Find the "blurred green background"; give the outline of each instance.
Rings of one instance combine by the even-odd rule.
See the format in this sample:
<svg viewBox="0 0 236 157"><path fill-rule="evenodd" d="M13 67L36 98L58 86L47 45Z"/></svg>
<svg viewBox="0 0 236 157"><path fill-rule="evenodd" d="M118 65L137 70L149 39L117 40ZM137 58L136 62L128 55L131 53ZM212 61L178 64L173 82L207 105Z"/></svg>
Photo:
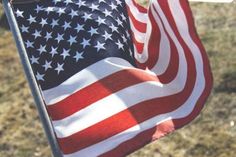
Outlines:
<svg viewBox="0 0 236 157"><path fill-rule="evenodd" d="M210 97L200 116L187 126L157 141L130 155L129 157L236 157L236 4L191 3L198 32L206 49L209 56L214 77L214 88ZM28 85L25 79L14 42L11 34L7 26L6 18L3 14L2 6L0 4L0 157L50 157L50 150L39 119L38 114L31 96Z"/></svg>

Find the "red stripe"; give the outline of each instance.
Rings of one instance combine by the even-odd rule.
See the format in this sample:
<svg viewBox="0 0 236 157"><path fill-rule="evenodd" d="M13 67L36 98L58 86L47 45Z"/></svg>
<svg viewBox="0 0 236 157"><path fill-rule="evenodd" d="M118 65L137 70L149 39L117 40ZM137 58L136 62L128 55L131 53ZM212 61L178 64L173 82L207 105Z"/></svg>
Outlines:
<svg viewBox="0 0 236 157"><path fill-rule="evenodd" d="M201 51L202 56L203 60L204 70L204 75L206 79L206 84L205 88L194 109L187 117L180 119L176 119L172 121L168 121L161 124L156 127L152 128L141 133L134 138L123 143L121 145L110 151L100 156L104 157L108 157L111 155L114 157L121 157L129 154L145 145L151 141L154 135L155 139L159 138L165 135L166 134L172 132L176 127L176 129L181 127L192 121L199 113L203 107L206 100L209 95L212 88L212 83L213 81L209 62L204 48L198 36L197 35L195 27L193 21L193 17L191 11L189 7L188 1L180 1L183 9L187 18L189 27L190 27L190 34L195 43L197 44ZM160 130L160 125L165 127L166 129L162 130L161 128Z"/></svg>
<svg viewBox="0 0 236 157"><path fill-rule="evenodd" d="M133 24L133 25L136 29L137 30L140 32L145 33L146 31L146 23L144 23L136 19L137 18L139 18L134 16L136 15L133 15L130 9L131 9L128 5L127 7L127 11L130 18Z"/></svg>
<svg viewBox="0 0 236 157"><path fill-rule="evenodd" d="M187 89L182 93L167 97L163 98L150 100L136 105L113 116L94 125L80 132L74 134L68 137L58 139L59 144L64 154L69 154L75 152L106 139L130 128L136 125L157 115L173 111L182 105L182 104L188 97L191 92L190 90L192 88L186 86L190 89Z"/></svg>
<svg viewBox="0 0 236 157"><path fill-rule="evenodd" d="M201 96L197 102L197 104L192 112L188 116L181 119L177 119L173 120L176 129L181 127L187 124L192 121L195 117L199 115L200 112L204 106L204 104L206 101L211 91L213 84L213 79L209 62L205 49L202 44L198 36L194 23L194 21L192 13L190 9L190 6L188 1L180 1L181 6L184 11L189 26L189 30L191 37L193 40L197 45L200 50L202 56L204 68L204 74L206 82L205 83L205 88Z"/></svg>
<svg viewBox="0 0 236 157"><path fill-rule="evenodd" d="M139 12L143 13L147 13L147 9L142 6L134 0L132 0L132 1L135 6L139 11Z"/></svg>
<svg viewBox="0 0 236 157"><path fill-rule="evenodd" d="M139 17L134 17L136 16L132 14L131 9L129 5L126 5L127 11L131 21L136 30L142 33L146 33L146 23L144 23L136 19L137 18ZM134 33L132 30L132 36L133 42L137 50L137 52L141 54L143 52L143 48L144 44L141 42L137 41L134 35ZM132 0L136 7L138 6L136 5L140 6L133 0ZM139 9L141 8L136 8L140 11ZM145 13L147 13L147 9L146 12L142 12Z"/></svg>
<svg viewBox="0 0 236 157"><path fill-rule="evenodd" d="M157 81L159 82L158 78L148 74L135 69L129 69L127 70L123 70L119 72L113 74L94 83L84 88L73 94L61 101L53 105L51 105L47 106L47 109L50 116L52 120L59 120L69 116L75 113L93 103L101 99L122 89L142 82L149 81ZM98 91L100 92L95 92Z"/></svg>
<svg viewBox="0 0 236 157"><path fill-rule="evenodd" d="M101 155L98 157L122 157L127 155L140 148L141 148L152 141L158 137L161 137L165 135L169 132L173 130L174 130L173 124L171 120L162 123L150 129L144 131L139 134L133 138L121 144L117 147L116 148Z"/></svg>
<svg viewBox="0 0 236 157"><path fill-rule="evenodd" d="M136 125L157 115L173 111L179 107L184 103L191 93L195 82L195 78L195 74L191 73L195 70L191 68L190 73L194 78L188 77L188 82L183 92L173 95L162 98L155 99L146 101L138 104L113 116L94 125L84 130L74 134L68 137L58 139L59 144L64 154L69 154L75 152L106 139L130 128Z"/></svg>
<svg viewBox="0 0 236 157"><path fill-rule="evenodd" d="M178 54L177 49L172 40L170 38L171 51L170 59L168 67L164 73L158 76L159 79L161 83L166 84L170 83L176 76L177 74L177 70L174 70L179 68L179 58Z"/></svg>
<svg viewBox="0 0 236 157"><path fill-rule="evenodd" d="M187 49L185 52L186 54L188 71L187 76L187 82L185 87L183 91L177 94L161 98L154 99L139 103L134 106L96 124L80 132L74 134L68 137L58 139L59 144L64 154L69 154L80 150L94 144L106 139L119 133L144 121L160 114L170 112L178 108L184 103L191 93L193 89L195 83L196 75L196 71L194 61L191 52Z"/></svg>
<svg viewBox="0 0 236 157"><path fill-rule="evenodd" d="M58 120L66 117L72 114L85 107L89 104L98 100L108 95L121 89L126 86L126 84L120 85L117 84L117 86L113 84L112 87L114 87L112 91L106 93L104 92L102 96L100 97L91 97L92 96L86 92L92 89L99 89L98 85L99 86L102 87L103 82L106 82L107 80L100 81L102 81L101 83L97 82L98 83L94 84L95 86L88 87L80 92L81 93L74 94L66 99L66 100L54 105L48 106L48 110L53 120ZM172 46L172 50L173 49L171 57L172 58L170 63L169 70L164 74L160 76L161 82L166 83L167 83L171 80L176 76L177 70L175 70L172 68L178 69L175 67L178 67L178 56L177 54L175 45ZM89 97L90 95L91 98L87 101L83 99L82 99L85 95ZM72 108L68 109L68 105L72 106L70 107ZM120 78L118 77L123 75L124 74L120 74L117 78ZM173 43L170 45L174 44L172 40L169 40ZM107 91L103 89L99 91L105 91ZM131 82L127 82L128 85ZM133 82L134 84L138 82ZM167 32L168 37L170 38ZM73 105L72 102L75 102ZM120 81L116 81L114 82L118 82ZM156 55L154 54L153 54L154 56ZM110 88L109 85L108 88Z"/></svg>
<svg viewBox="0 0 236 157"><path fill-rule="evenodd" d="M177 70L175 70L179 68L179 60L178 51L175 44L174 43L173 39L170 36L164 25L163 18L162 20L159 14L154 7L154 10L160 19L165 32L167 35L168 39L170 43L170 50L171 52L170 59L168 67L165 72L161 75L158 76L161 82L165 84L169 83L175 78L177 74ZM184 42L180 36L178 31L175 30L177 29L172 26L176 24L175 23L173 20L168 21L171 27L181 44L185 51L188 49ZM171 17L173 16L171 15L170 15Z"/></svg>
<svg viewBox="0 0 236 157"><path fill-rule="evenodd" d="M165 72L161 75L158 76L160 80L163 84L166 84L170 82L176 77L179 65L179 58L176 46L173 41L169 34L164 26L163 20L160 17L158 13L158 12L155 13L159 16L162 25L170 43L170 50L171 52L170 59L168 67ZM158 27L157 23L156 25L153 25L152 28L157 31L158 30L159 30L159 32L157 33L153 33L153 36L151 36L149 44L149 48L148 50L150 58L154 61L156 60L156 62L150 63L149 64L149 59L146 64L137 63L138 67L144 69L147 67L150 69L152 69L155 65L159 57L158 58L159 52L159 47L155 47L159 44L156 43L160 43L160 31L159 29L156 29ZM159 37L159 40L156 40L155 37ZM152 16L151 21L154 21L154 17L153 18ZM156 54L154 53L156 50ZM172 22L170 25L173 24ZM175 32L176 34L178 33L176 32ZM164 51L163 49L162 51Z"/></svg>
<svg viewBox="0 0 236 157"><path fill-rule="evenodd" d="M135 35L134 37L134 33L135 32L131 31L132 40L134 45L135 46L138 53L141 54L142 54L144 45L144 43L142 43L136 40Z"/></svg>
<svg viewBox="0 0 236 157"><path fill-rule="evenodd" d="M147 42L148 42L148 58L146 62L145 63L141 63L136 60L137 67L142 69L146 69L148 66L150 70L154 65L155 65L157 61L160 48L160 30L151 12L148 13L148 14L151 24L152 28L151 33L151 35Z"/></svg>
<svg viewBox="0 0 236 157"><path fill-rule="evenodd" d="M105 129L105 123L109 124L106 126L112 126L110 125L116 123L119 127L117 132L118 133L124 130L119 130L120 128L123 124L119 124L119 120L123 118L124 118L126 122L125 127L130 128L126 125L132 126L136 124L141 123L143 119L150 117L149 118L160 113L157 112L166 112L165 109L168 110L173 110L171 102L177 102L181 105L184 102L183 97L188 98L187 94L192 92L188 91L182 96L179 94L173 96L168 97L168 98L167 102L162 101L163 102L159 104L165 104L165 106L160 108L163 111L155 111L155 108L159 108L157 103L154 108L151 104L152 104L160 102L164 98L153 100L148 101L137 105L133 107L126 111L121 112L120 117L116 119L113 122L114 115L111 119L108 119L102 122L95 126L92 126L91 132L90 134L87 128L85 132L81 132L71 138L72 139L77 138L81 140L83 136L78 135L84 133L85 135L90 137L89 139L84 139L86 143L79 146L74 145L69 140L67 144L63 146L70 145L71 147L71 144L73 145L75 149L74 151L77 151L79 147L79 149L85 148L85 147L105 139L106 138L108 138L107 135L109 133L109 137L115 134L117 134L113 132L109 132L109 130L107 127L108 132L104 132L104 134L100 136L99 135L100 139L97 139L97 137L94 137L94 140L88 141L90 139L94 131L101 129ZM192 54L187 51L186 52L186 47L185 43L183 43L182 44L185 48L186 55L188 59L188 68L189 66L188 73L188 84L192 85L193 86L195 81L191 83L189 81L189 76L193 76L192 80L193 80L197 79L190 73L192 73L194 68L190 67L193 66L194 61L192 58ZM178 37L179 41L181 39L181 43L183 41L180 37L178 33ZM145 111L147 111L146 114L148 115L145 115ZM119 116L119 114L118 114L114 116ZM181 98L179 99L177 101L177 98ZM133 118L134 116L138 118ZM64 144L65 144L63 140L62 142ZM172 97L172 101L170 98ZM182 103L179 101L183 101ZM185 85L188 86L190 85ZM157 102L154 101L159 101ZM140 113L138 112L141 111ZM152 113L149 112L151 111ZM129 118L126 117L131 117ZM100 126L101 128L98 127Z"/></svg>

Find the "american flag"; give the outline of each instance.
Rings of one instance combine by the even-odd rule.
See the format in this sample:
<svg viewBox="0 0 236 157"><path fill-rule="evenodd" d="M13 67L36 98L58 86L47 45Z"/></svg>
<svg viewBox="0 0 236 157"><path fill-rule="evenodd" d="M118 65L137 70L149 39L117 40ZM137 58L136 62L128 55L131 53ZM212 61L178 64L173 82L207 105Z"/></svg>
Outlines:
<svg viewBox="0 0 236 157"><path fill-rule="evenodd" d="M208 61L205 51L196 32L188 0L151 0L147 9L141 6L133 0L44 0L28 4L17 4L13 6L17 20L32 68L42 93L45 104L63 156L67 157L124 156L188 123L198 115L204 104L210 92L212 85L212 78Z"/></svg>

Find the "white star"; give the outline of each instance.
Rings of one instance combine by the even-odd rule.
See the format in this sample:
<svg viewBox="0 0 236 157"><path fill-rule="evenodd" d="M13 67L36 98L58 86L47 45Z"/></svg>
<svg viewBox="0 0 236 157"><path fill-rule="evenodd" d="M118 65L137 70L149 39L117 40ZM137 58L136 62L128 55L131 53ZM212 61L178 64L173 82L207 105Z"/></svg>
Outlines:
<svg viewBox="0 0 236 157"><path fill-rule="evenodd" d="M100 49L105 49L104 44L105 46L105 43L101 43L98 41L97 40L97 45L93 47L97 48L97 52L99 52Z"/></svg>
<svg viewBox="0 0 236 157"><path fill-rule="evenodd" d="M95 21L98 22L99 25L104 24L105 24L105 19L103 19L99 17L97 17L99 18Z"/></svg>
<svg viewBox="0 0 236 157"><path fill-rule="evenodd" d="M74 43L78 42L76 40L76 36L74 37L70 35L70 39L68 41L70 44L70 46Z"/></svg>
<svg viewBox="0 0 236 157"><path fill-rule="evenodd" d="M47 41L52 38L52 32L48 33L50 32L46 32L46 37L45 35L46 41Z"/></svg>
<svg viewBox="0 0 236 157"><path fill-rule="evenodd" d="M46 60L44 65L41 65L45 68L45 72L46 71L51 68L53 67L51 65L52 61L49 62Z"/></svg>
<svg viewBox="0 0 236 157"><path fill-rule="evenodd" d="M46 19L42 18L40 23L42 26L42 28L45 24L49 24L47 22L47 17Z"/></svg>
<svg viewBox="0 0 236 157"><path fill-rule="evenodd" d="M86 22L88 19L92 19L91 15L92 17L92 14L84 13L83 17Z"/></svg>
<svg viewBox="0 0 236 157"><path fill-rule="evenodd" d="M27 48L34 48L33 43L34 42L30 42L28 39L25 43Z"/></svg>
<svg viewBox="0 0 236 157"><path fill-rule="evenodd" d="M20 11L18 8L16 12L17 17L23 17L23 11Z"/></svg>
<svg viewBox="0 0 236 157"><path fill-rule="evenodd" d="M126 35L129 39L130 38L130 34L128 30L126 30Z"/></svg>
<svg viewBox="0 0 236 157"><path fill-rule="evenodd" d="M57 37L56 39L58 43L62 40L64 40L64 37L63 39L64 34L59 34L58 32Z"/></svg>
<svg viewBox="0 0 236 157"><path fill-rule="evenodd" d="M44 9L40 6L38 4L37 7L35 10L37 13L42 10Z"/></svg>
<svg viewBox="0 0 236 157"><path fill-rule="evenodd" d="M63 69L64 63L62 64L57 63L57 68L54 70L56 70L58 74L62 71L64 71L64 67Z"/></svg>
<svg viewBox="0 0 236 157"><path fill-rule="evenodd" d="M88 43L90 42L90 39L86 40L87 39L83 38L83 42L79 43L84 46L82 47L85 48L86 46L90 46L92 44Z"/></svg>
<svg viewBox="0 0 236 157"><path fill-rule="evenodd" d="M60 17L61 14L65 14L65 8L59 8L57 12L59 15Z"/></svg>
<svg viewBox="0 0 236 157"><path fill-rule="evenodd" d="M62 0L53 0L53 3L56 4L59 2L62 2Z"/></svg>
<svg viewBox="0 0 236 157"><path fill-rule="evenodd" d="M70 26L71 22L67 22L65 21L63 26L62 26L64 29L65 31L67 28L71 28L71 24Z"/></svg>
<svg viewBox="0 0 236 157"><path fill-rule="evenodd" d="M76 54L73 58L77 59L76 60L77 63L80 59L84 59L84 57L82 56L84 52L78 53L80 52L76 52Z"/></svg>
<svg viewBox="0 0 236 157"><path fill-rule="evenodd" d="M128 42L127 41L127 39L123 33L122 38L124 43Z"/></svg>
<svg viewBox="0 0 236 157"><path fill-rule="evenodd" d="M28 20L30 24L34 22L36 22L36 17L34 17L30 15L30 17L26 20Z"/></svg>
<svg viewBox="0 0 236 157"><path fill-rule="evenodd" d="M117 41L116 44L118 47L118 49L123 49L124 51L124 44L122 44L118 39L118 43Z"/></svg>
<svg viewBox="0 0 236 157"><path fill-rule="evenodd" d="M133 57L133 53L131 49L129 49L129 54L132 58Z"/></svg>
<svg viewBox="0 0 236 157"><path fill-rule="evenodd" d="M116 0L117 4L117 5L121 5L123 3L119 0Z"/></svg>
<svg viewBox="0 0 236 157"><path fill-rule="evenodd" d="M51 47L51 52L49 52L52 56L53 58L54 56L54 55L58 54L57 49L58 48Z"/></svg>
<svg viewBox="0 0 236 157"><path fill-rule="evenodd" d="M116 21L118 24L118 25L122 26L123 25L122 21L118 18L117 17Z"/></svg>
<svg viewBox="0 0 236 157"><path fill-rule="evenodd" d="M112 30L113 33L115 31L118 32L118 27L114 26L112 22L112 25L110 27Z"/></svg>
<svg viewBox="0 0 236 157"><path fill-rule="evenodd" d="M72 9L70 14L69 14L71 17L72 19L74 16L78 16L78 15L77 11L75 11Z"/></svg>
<svg viewBox="0 0 236 157"><path fill-rule="evenodd" d="M75 28L77 31L78 34L81 30L84 30L83 26L84 28L84 25L81 25L78 23L76 28Z"/></svg>
<svg viewBox="0 0 236 157"><path fill-rule="evenodd" d="M58 22L60 20L56 20L52 19L52 23L51 24L52 28L58 25L59 25Z"/></svg>
<svg viewBox="0 0 236 157"><path fill-rule="evenodd" d="M106 39L105 40L111 39L109 40L112 40L111 36L113 35L106 32L108 31L105 31L105 34L102 36Z"/></svg>
<svg viewBox="0 0 236 157"><path fill-rule="evenodd" d="M39 64L38 59L39 61L39 57L35 57L33 56L30 58L31 64Z"/></svg>
<svg viewBox="0 0 236 157"><path fill-rule="evenodd" d="M92 2L92 5L89 7L93 10L92 11L96 10L100 10L97 8L100 6L96 5L95 6Z"/></svg>
<svg viewBox="0 0 236 157"><path fill-rule="evenodd" d="M40 81L44 81L44 78L42 78L46 75L45 74L41 74L37 72L36 77L37 80Z"/></svg>
<svg viewBox="0 0 236 157"><path fill-rule="evenodd" d="M125 15L123 13L121 14L122 20L124 20L125 22L126 18Z"/></svg>
<svg viewBox="0 0 236 157"><path fill-rule="evenodd" d="M45 10L47 13L48 14L53 11L54 11L54 7L50 7L50 6L45 9Z"/></svg>
<svg viewBox="0 0 236 157"><path fill-rule="evenodd" d="M29 29L28 31L29 27L25 27L23 24L21 27L22 34L23 32L27 32L28 34L29 31Z"/></svg>
<svg viewBox="0 0 236 157"><path fill-rule="evenodd" d="M106 8L104 12L104 13L106 17L109 16L113 16L111 15L112 13L112 12L107 10Z"/></svg>
<svg viewBox="0 0 236 157"><path fill-rule="evenodd" d="M35 39L39 37L41 37L41 31L38 31L36 29L33 35Z"/></svg>
<svg viewBox="0 0 236 157"><path fill-rule="evenodd" d="M66 0L62 3L65 3L67 6L69 3L73 3L72 0Z"/></svg>
<svg viewBox="0 0 236 157"><path fill-rule="evenodd" d="M70 50L63 49L63 53L60 55L63 56L63 60L65 60L67 56L70 56L69 51Z"/></svg>
<svg viewBox="0 0 236 157"><path fill-rule="evenodd" d="M79 7L84 6L86 6L85 1L81 0L78 1L80 2L76 3Z"/></svg>
<svg viewBox="0 0 236 157"><path fill-rule="evenodd" d="M42 46L44 45L40 45L40 48L36 50L40 51L38 52L41 54L44 52L46 52L46 45Z"/></svg>
<svg viewBox="0 0 236 157"><path fill-rule="evenodd" d="M104 0L99 0L99 3L103 2L106 3L106 1Z"/></svg>
<svg viewBox="0 0 236 157"><path fill-rule="evenodd" d="M92 27L91 27L89 31L88 31L92 37L93 34L98 34L97 30L99 29L96 29Z"/></svg>
<svg viewBox="0 0 236 157"><path fill-rule="evenodd" d="M112 3L111 4L110 6L112 10L117 10L117 6Z"/></svg>

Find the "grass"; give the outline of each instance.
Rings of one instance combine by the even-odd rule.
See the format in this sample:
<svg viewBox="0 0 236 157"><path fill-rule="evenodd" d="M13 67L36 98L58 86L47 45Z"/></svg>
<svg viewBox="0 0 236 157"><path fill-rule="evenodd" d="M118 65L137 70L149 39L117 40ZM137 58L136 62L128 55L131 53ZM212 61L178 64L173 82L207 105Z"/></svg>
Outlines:
<svg viewBox="0 0 236 157"><path fill-rule="evenodd" d="M236 16L235 4L214 4L194 3L192 6L199 34L208 53L210 60L214 77L214 88L206 106L199 117L191 124L157 141L130 155L129 157L223 157L234 157L236 153L236 125L232 126L232 122L236 122L236 30ZM50 157L50 150L45 136L35 107L26 82L11 33L0 23L0 114L0 157ZM4 20L2 16L3 12L0 5L0 21Z"/></svg>

